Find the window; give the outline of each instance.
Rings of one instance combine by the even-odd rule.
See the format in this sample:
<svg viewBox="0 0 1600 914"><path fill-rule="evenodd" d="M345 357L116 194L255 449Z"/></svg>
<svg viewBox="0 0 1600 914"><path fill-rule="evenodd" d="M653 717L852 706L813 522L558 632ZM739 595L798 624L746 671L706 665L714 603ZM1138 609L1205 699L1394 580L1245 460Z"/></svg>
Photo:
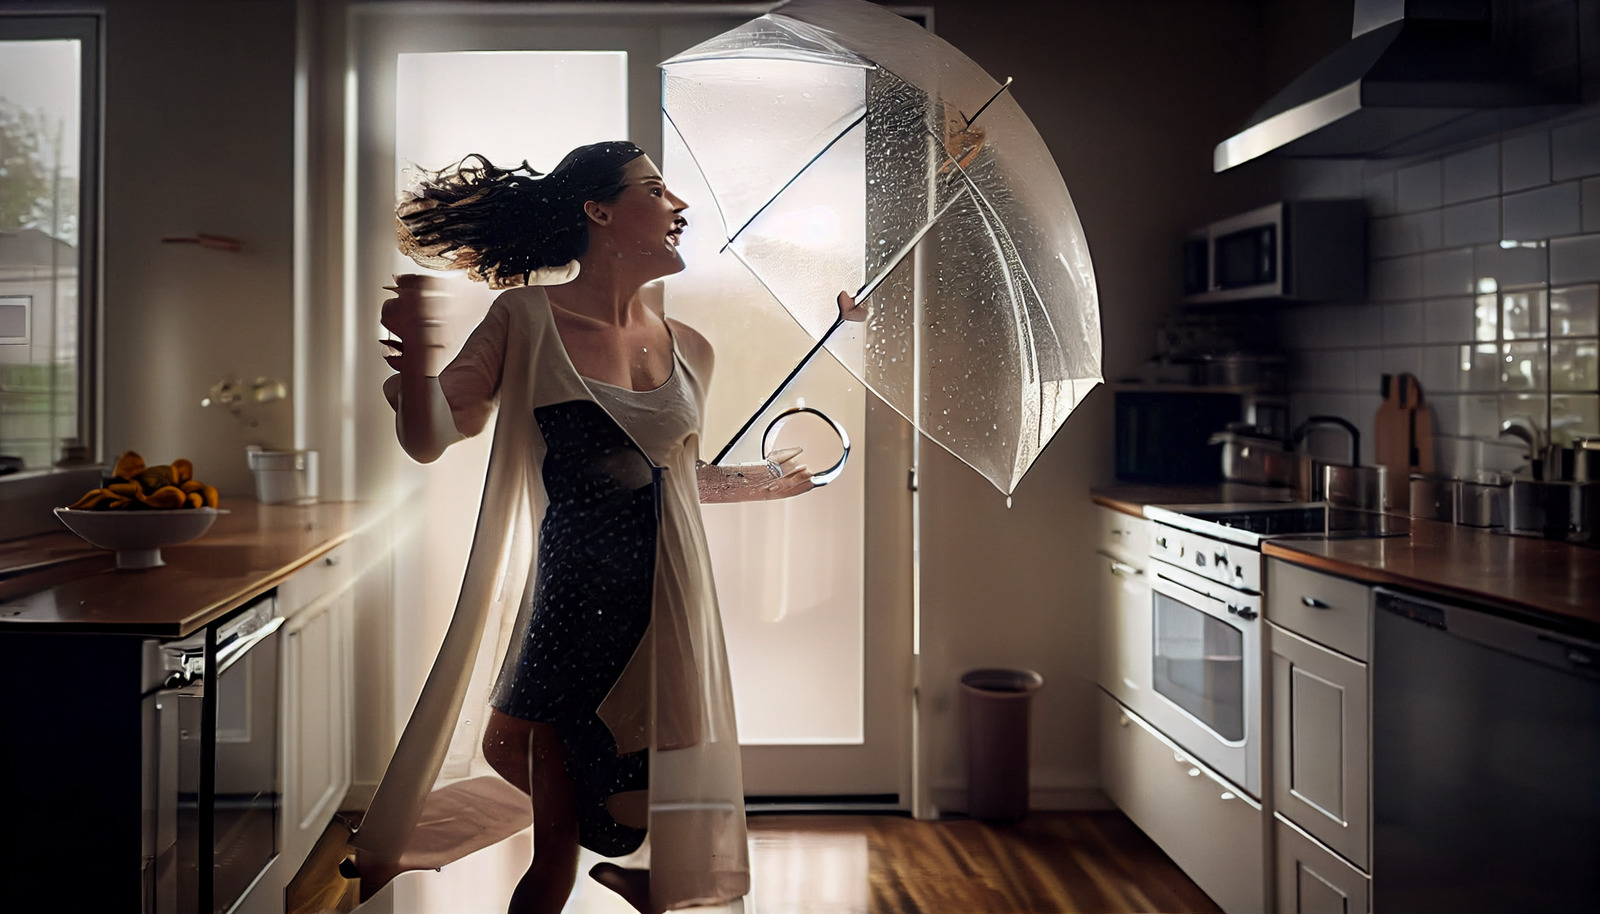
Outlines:
<svg viewBox="0 0 1600 914"><path fill-rule="evenodd" d="M94 398L96 359L94 353L95 199L98 171L98 19L91 17L0 16L0 452L8 469L38 470L69 460L94 458Z"/></svg>

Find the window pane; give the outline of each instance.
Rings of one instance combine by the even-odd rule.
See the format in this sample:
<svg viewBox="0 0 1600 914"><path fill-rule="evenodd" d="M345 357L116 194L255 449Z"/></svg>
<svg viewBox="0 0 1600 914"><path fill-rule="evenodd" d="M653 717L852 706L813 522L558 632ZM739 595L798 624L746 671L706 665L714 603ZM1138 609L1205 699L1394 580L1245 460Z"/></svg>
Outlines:
<svg viewBox="0 0 1600 914"><path fill-rule="evenodd" d="M60 457L62 445L79 437L78 236L80 180L80 133L82 121L81 42L77 40L0 39L0 454L20 458L27 469L47 467Z"/></svg>

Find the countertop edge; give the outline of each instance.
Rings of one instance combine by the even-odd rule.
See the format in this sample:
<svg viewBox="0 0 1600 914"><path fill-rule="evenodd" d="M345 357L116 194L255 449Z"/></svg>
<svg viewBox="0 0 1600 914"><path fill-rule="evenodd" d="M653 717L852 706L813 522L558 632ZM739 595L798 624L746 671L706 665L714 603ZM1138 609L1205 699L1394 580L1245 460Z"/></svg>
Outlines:
<svg viewBox="0 0 1600 914"><path fill-rule="evenodd" d="M95 617L66 614L34 619L20 613L0 620L0 635L15 635L71 633L170 639L189 636L280 585L327 554L380 524L389 512L384 505L371 502L319 502L315 525L323 528L296 545L277 550L282 554L232 577L219 576L205 594L190 594L201 599L176 600L170 615L150 614L121 620L104 613ZM261 509L278 510L239 499L234 502L246 511L241 518L251 523ZM74 598L93 599L94 590L85 591L80 587ZM116 578L104 578L106 584L89 586L120 586ZM247 531L230 531L229 536L249 535ZM50 584L42 594L61 584ZM167 547L175 551L191 546ZM114 568L100 573L117 574ZM30 596L18 595L18 599L29 600Z"/></svg>

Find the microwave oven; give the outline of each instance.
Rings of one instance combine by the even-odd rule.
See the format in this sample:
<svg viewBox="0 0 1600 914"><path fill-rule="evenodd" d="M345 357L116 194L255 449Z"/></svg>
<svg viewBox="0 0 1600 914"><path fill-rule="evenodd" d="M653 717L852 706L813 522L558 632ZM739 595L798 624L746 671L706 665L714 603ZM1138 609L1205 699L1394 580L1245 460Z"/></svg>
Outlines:
<svg viewBox="0 0 1600 914"><path fill-rule="evenodd" d="M1197 305L1264 300L1305 301L1357 300L1365 297L1366 217L1364 200L1337 200L1281 201L1204 227L1188 234L1183 249L1183 302Z"/></svg>

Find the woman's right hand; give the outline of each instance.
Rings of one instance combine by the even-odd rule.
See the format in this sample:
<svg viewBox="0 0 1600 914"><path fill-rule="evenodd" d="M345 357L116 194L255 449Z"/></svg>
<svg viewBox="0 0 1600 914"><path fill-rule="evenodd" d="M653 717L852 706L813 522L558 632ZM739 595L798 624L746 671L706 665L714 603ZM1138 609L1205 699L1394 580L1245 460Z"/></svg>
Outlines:
<svg viewBox="0 0 1600 914"><path fill-rule="evenodd" d="M379 341L388 349L384 355L385 361L398 372L436 378L448 363L449 345L445 328L449 299L437 278L416 274L403 274L395 277L395 285L384 287L396 294L382 304L380 323L398 338Z"/></svg>

